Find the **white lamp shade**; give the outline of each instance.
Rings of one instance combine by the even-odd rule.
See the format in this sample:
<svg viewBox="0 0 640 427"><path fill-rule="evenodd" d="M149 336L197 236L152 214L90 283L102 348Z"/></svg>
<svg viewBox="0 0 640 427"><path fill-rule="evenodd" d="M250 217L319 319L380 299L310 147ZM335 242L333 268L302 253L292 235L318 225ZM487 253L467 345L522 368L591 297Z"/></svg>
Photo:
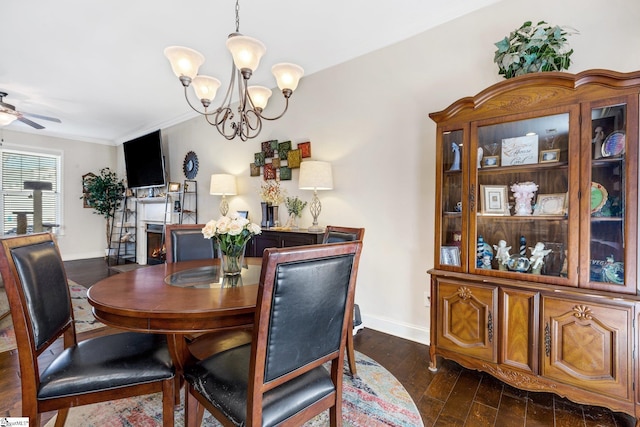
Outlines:
<svg viewBox="0 0 640 427"><path fill-rule="evenodd" d="M271 90L265 87L261 86L251 86L247 88L247 89L252 102L254 107L262 109L266 108L267 103L269 99L272 94Z"/></svg>
<svg viewBox="0 0 640 427"><path fill-rule="evenodd" d="M198 99L211 101L215 98L217 91L221 84L220 80L213 77L207 76L199 75L194 78L192 82L192 86L195 92Z"/></svg>
<svg viewBox="0 0 640 427"><path fill-rule="evenodd" d="M197 75L199 67L202 65L205 59L203 55L192 49L179 46L172 46L165 48L164 53L170 62L174 74L178 77L186 76L192 79Z"/></svg>
<svg viewBox="0 0 640 427"><path fill-rule="evenodd" d="M0 111L0 126L4 126L9 124L16 120L17 116L15 115L3 112Z"/></svg>
<svg viewBox="0 0 640 427"><path fill-rule="evenodd" d="M210 184L210 195L237 195L236 180L235 176L227 174L212 174Z"/></svg>
<svg viewBox="0 0 640 427"><path fill-rule="evenodd" d="M299 185L299 189L306 190L329 190L333 189L333 184L331 164L327 162L317 161L305 161L300 164Z"/></svg>
<svg viewBox="0 0 640 427"><path fill-rule="evenodd" d="M288 63L280 63L274 65L272 68L272 72L276 78L278 87L282 90L289 89L294 92L297 87L299 81L305 72L299 65Z"/></svg>
<svg viewBox="0 0 640 427"><path fill-rule="evenodd" d="M233 35L227 39L226 45L233 57L234 64L239 70L248 69L253 72L258 66L261 58L267 50L264 44L258 40L247 36Z"/></svg>

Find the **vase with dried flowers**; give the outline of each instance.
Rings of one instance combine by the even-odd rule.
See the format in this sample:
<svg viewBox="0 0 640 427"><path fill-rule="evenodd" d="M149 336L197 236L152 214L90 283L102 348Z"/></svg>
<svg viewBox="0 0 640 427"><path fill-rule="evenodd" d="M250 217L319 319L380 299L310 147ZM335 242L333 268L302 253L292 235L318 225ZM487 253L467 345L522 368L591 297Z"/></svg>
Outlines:
<svg viewBox="0 0 640 427"><path fill-rule="evenodd" d="M259 192L259 194L262 200L261 204L262 216L261 227L269 227L276 226L278 222L278 206L283 203L286 191L280 187L279 181L275 180L266 180L262 182Z"/></svg>

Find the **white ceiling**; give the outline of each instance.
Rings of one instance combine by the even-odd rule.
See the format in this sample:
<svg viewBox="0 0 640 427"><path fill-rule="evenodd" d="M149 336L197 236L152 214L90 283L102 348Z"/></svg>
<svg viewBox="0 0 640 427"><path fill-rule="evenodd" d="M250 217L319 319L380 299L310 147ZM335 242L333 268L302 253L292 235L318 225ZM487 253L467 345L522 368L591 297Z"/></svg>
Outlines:
<svg viewBox="0 0 640 427"><path fill-rule="evenodd" d="M156 129L180 122L194 116L184 100L182 87L163 55L164 48L171 45L184 45L200 51L207 59L199 72L217 77L223 82L218 97L223 95L229 79L231 59L225 45L226 36L235 30L235 0L28 0L0 0L0 90L10 94L4 100L22 111L60 118L62 124L33 119L47 128L37 131L18 121L6 126L8 130L37 133L100 143L118 143ZM240 0L240 33L260 39L268 48L251 83L274 87L275 81L270 73L271 65L280 62L293 62L302 66L308 75L402 40L499 0L386 0L329 0L319 1L283 0ZM274 90L275 105L282 103Z"/></svg>

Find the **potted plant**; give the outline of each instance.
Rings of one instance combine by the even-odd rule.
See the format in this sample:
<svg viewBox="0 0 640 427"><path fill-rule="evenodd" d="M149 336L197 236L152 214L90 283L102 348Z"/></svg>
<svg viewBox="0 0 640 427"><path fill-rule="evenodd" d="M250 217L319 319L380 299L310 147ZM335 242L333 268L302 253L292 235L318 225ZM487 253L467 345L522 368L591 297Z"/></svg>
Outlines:
<svg viewBox="0 0 640 427"><path fill-rule="evenodd" d="M292 198L288 197L286 199L286 204L289 216L286 226L286 228L297 229L298 227L297 222L297 218L301 217L302 210L306 207L307 203L306 201L304 202L296 196Z"/></svg>
<svg viewBox="0 0 640 427"><path fill-rule="evenodd" d="M100 170L99 176L89 176L85 181L85 193L83 197L86 198L86 202L90 207L94 209L94 213L101 215L106 219L106 241L108 247L110 240L110 234L112 223L115 213L124 197L125 188L124 184L124 180L118 179L117 174L107 167Z"/></svg>
<svg viewBox="0 0 640 427"><path fill-rule="evenodd" d="M523 25L495 44L497 48L494 59L499 68L499 73L507 79L532 72L551 71L560 71L568 68L571 63L570 57L574 51L568 45L566 35L578 34L578 31L569 27L552 26L541 20L534 26L531 21L527 21Z"/></svg>

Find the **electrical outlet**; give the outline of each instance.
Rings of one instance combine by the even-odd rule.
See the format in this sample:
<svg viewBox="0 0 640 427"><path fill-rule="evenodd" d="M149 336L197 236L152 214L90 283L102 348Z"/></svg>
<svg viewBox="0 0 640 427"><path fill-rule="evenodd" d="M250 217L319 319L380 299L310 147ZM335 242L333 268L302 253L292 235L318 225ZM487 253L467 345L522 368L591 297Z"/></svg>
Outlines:
<svg viewBox="0 0 640 427"><path fill-rule="evenodd" d="M424 291L424 306L426 307L430 307L430 296L429 292Z"/></svg>

